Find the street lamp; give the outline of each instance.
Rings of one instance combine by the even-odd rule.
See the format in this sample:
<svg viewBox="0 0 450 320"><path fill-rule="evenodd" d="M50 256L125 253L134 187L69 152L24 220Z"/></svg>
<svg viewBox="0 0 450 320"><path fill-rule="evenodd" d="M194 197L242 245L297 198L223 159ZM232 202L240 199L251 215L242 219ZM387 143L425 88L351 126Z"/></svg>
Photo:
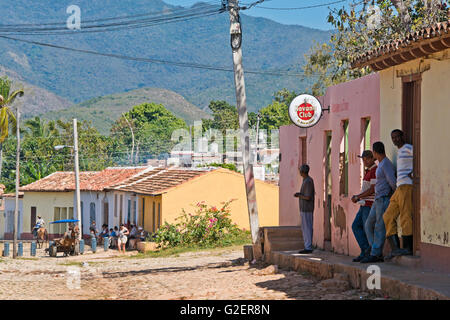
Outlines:
<svg viewBox="0 0 450 320"><path fill-rule="evenodd" d="M81 211L80 188L79 168L78 147L78 143L77 124L77 120L73 118L74 138L74 146L60 145L55 146L54 149L56 150L60 150L66 147L69 148L73 148L74 152L74 167L75 175L76 197L76 202L77 220L79 220L80 227L80 231L78 235L78 240L81 240L81 236L83 231L82 228L81 221Z"/></svg>

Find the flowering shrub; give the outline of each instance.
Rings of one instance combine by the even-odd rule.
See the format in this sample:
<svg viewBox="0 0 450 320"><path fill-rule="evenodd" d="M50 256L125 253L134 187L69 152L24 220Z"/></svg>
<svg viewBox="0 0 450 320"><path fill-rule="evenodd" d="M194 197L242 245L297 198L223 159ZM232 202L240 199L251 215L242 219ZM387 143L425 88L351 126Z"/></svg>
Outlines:
<svg viewBox="0 0 450 320"><path fill-rule="evenodd" d="M194 213L186 213L184 209L182 215L177 218L177 223L173 224L166 223L158 229L155 235L155 241L162 247L186 246L193 245L203 246L222 245L231 245L236 239L243 238L248 238L248 232L239 229L237 225L230 218L230 212L229 205L233 200L221 203L222 207L218 208L214 206L208 206L203 202L196 203Z"/></svg>

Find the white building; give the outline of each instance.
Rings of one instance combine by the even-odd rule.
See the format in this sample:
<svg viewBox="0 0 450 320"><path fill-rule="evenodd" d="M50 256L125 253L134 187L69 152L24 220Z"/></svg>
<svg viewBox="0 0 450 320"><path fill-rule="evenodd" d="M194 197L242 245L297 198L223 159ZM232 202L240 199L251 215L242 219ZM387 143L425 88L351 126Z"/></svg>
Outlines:
<svg viewBox="0 0 450 320"><path fill-rule="evenodd" d="M15 206L15 193L8 194L2 194L2 203L5 210L1 213L0 222L0 239L12 239L13 237L14 220ZM21 235L23 232L23 194L21 191L19 194L19 208L18 215L19 213L18 230L18 239L21 239Z"/></svg>

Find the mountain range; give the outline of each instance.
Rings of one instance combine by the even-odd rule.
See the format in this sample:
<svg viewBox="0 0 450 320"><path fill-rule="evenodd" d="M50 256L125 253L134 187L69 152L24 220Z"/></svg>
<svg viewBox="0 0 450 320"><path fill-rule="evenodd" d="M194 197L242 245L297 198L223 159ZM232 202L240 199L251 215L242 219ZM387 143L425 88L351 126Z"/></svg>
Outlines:
<svg viewBox="0 0 450 320"><path fill-rule="evenodd" d="M30 114L41 114L70 106L81 107L80 103L96 97L112 95L142 88L161 88L173 91L182 96L191 104L205 110L211 100L224 100L235 105L233 72L182 67L166 64L132 61L46 47L0 38L0 65L28 85L41 88L49 97L53 94L47 105L34 103L29 108ZM232 70L232 60L229 35L229 17L227 12L174 23L159 24L142 28L83 34L75 31L62 35L26 35L18 29L12 33L6 32L5 25L56 23L64 23L70 15L66 11L69 6L74 4L74 0L14 0L0 0L2 11L2 30L0 34L27 40L104 53L206 65ZM300 71L306 54L314 41L323 42L329 40L330 32L318 30L296 25L283 25L267 19L247 16L243 10L241 17L243 36L242 46L244 70L270 71L277 70L288 70L294 73ZM94 20L109 21L111 17L141 16L152 12L160 17L171 12L181 12L187 8L167 4L160 0L79 0L75 2L81 8L81 30L83 30L83 21ZM284 88L301 92L308 84L308 79L297 77L262 75L245 73L248 111L255 111L271 102L274 92ZM200 12L212 4L198 3L189 9Z"/></svg>

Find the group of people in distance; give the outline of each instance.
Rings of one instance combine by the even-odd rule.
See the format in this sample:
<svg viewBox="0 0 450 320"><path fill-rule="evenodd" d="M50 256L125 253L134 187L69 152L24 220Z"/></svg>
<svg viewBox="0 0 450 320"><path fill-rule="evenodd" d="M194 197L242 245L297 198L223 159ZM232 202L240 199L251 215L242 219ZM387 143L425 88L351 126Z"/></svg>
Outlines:
<svg viewBox="0 0 450 320"><path fill-rule="evenodd" d="M361 254L352 261L356 262L365 263L383 262L397 256L413 254L412 194L413 186L413 146L405 142L404 134L400 129L396 129L391 132L392 143L398 148L397 161L397 173L393 164L386 155L384 144L380 141L373 143L372 150L366 150L359 156L363 161L365 168L361 192L351 198L352 202L361 205L352 225L352 229L357 242L361 250ZM309 165L303 164L300 168L300 173L303 179L301 190L293 196L299 197L300 207L301 223L305 248L298 253L304 254L312 253L312 249L314 197L314 181L309 175ZM383 248L387 238L391 251L388 256L383 257ZM401 247L397 231L398 227L397 222L398 217L401 227L403 247Z"/></svg>
<svg viewBox="0 0 450 320"><path fill-rule="evenodd" d="M91 237L98 239L99 245L103 244L106 238L109 239L109 247L118 249L119 253L125 253L126 249L136 249L137 241L145 241L146 234L142 227L138 227L134 224L130 224L127 227L125 224L121 224L119 228L116 226L108 230L108 225L103 223L102 227L102 231L97 235L97 231L95 221L92 221L90 229Z"/></svg>

